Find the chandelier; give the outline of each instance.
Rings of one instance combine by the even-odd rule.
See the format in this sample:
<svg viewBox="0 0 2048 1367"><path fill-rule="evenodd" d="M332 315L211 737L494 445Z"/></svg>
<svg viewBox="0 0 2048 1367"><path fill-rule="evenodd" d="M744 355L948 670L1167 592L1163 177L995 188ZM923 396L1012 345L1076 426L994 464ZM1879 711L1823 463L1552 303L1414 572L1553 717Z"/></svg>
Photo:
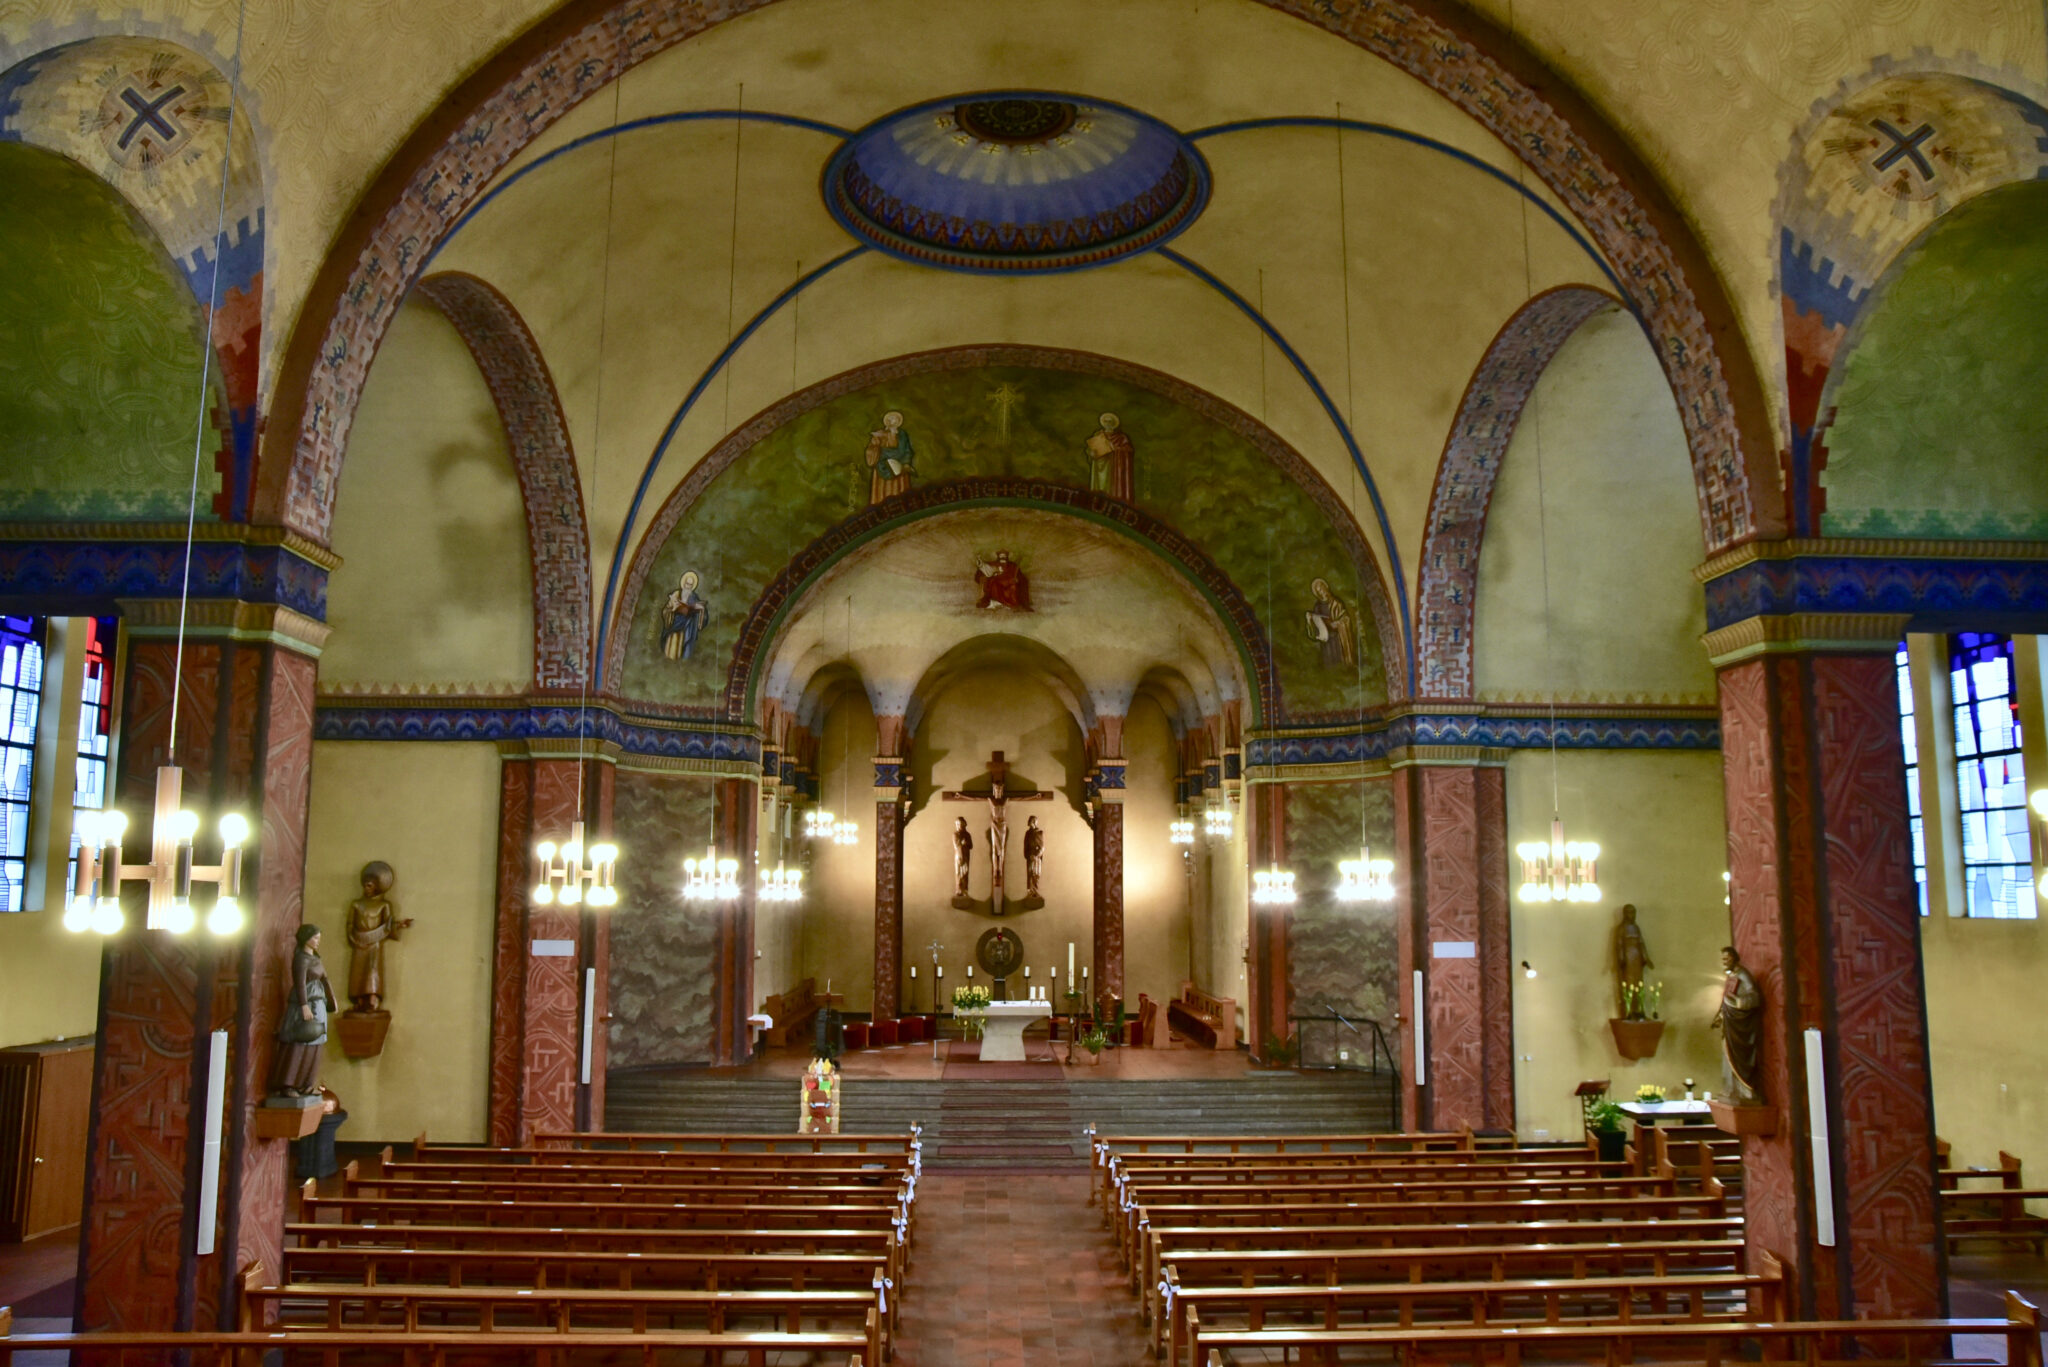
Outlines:
<svg viewBox="0 0 2048 1367"><path fill-rule="evenodd" d="M1386 859L1373 859L1368 848L1362 849L1359 859L1339 862L1340 884L1335 895L1340 901L1351 902L1367 901L1384 902L1392 900L1394 892L1391 876L1394 862Z"/></svg>
<svg viewBox="0 0 2048 1367"><path fill-rule="evenodd" d="M1601 896L1597 881L1597 861L1600 850L1595 842L1566 842L1561 818L1554 814L1550 844L1527 842L1516 847L1523 866L1523 879L1517 898L1526 903L1571 902L1596 903Z"/></svg>
<svg viewBox="0 0 2048 1367"><path fill-rule="evenodd" d="M1195 839L1195 825L1191 819L1178 818L1170 823L1170 843L1179 846L1193 845Z"/></svg>
<svg viewBox="0 0 2048 1367"><path fill-rule="evenodd" d="M792 903L800 901L803 895L801 886L802 872L801 868L791 868L779 861L774 870L762 870L760 885L757 894L757 901L772 903Z"/></svg>
<svg viewBox="0 0 2048 1367"><path fill-rule="evenodd" d="M804 835L808 838L832 839L835 821L834 814L827 809L819 807L810 809L805 815Z"/></svg>
<svg viewBox="0 0 2048 1367"><path fill-rule="evenodd" d="M542 840L536 847L540 873L530 899L537 905L587 906L600 909L616 905L619 897L613 882L618 849L608 842L585 847L583 820L572 821L569 839L558 848L554 841Z"/></svg>
<svg viewBox="0 0 2048 1367"><path fill-rule="evenodd" d="M1263 905L1282 905L1295 903L1297 899L1294 886L1295 874L1276 865L1267 869L1255 871L1252 902Z"/></svg>
<svg viewBox="0 0 2048 1367"><path fill-rule="evenodd" d="M738 860L732 857L720 857L714 844L710 844L702 859L686 858L684 862L686 877L683 895L686 900L696 902L726 901L738 897L740 890L737 876Z"/></svg>
<svg viewBox="0 0 2048 1367"><path fill-rule="evenodd" d="M239 812L221 818L222 858L218 865L202 866L194 863L193 839L200 825L197 814L180 808L182 769L169 765L158 768L150 863L136 865L123 863L123 839L128 821L121 811L80 812L76 823L80 842L73 896L62 919L66 929L76 934L90 930L109 937L120 932L125 924L118 894L122 881L144 881L149 889L145 928L182 935L190 932L198 921L190 897L194 882L214 883L219 892L207 918L208 931L220 937L240 932L245 918L239 906L242 848L249 835L249 823Z"/></svg>
<svg viewBox="0 0 2048 1367"><path fill-rule="evenodd" d="M1204 833L1209 839L1230 840L1234 830L1234 816L1226 801L1222 804L1208 807L1205 811L1204 824Z"/></svg>

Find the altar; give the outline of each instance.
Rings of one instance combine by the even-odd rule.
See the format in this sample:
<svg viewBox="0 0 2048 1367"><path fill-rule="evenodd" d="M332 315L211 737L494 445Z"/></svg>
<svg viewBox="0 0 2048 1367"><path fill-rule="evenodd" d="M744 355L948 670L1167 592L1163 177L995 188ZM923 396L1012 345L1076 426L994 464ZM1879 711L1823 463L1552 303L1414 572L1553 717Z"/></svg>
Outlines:
<svg viewBox="0 0 2048 1367"><path fill-rule="evenodd" d="M978 1011L958 1013L964 1018L978 1018L985 1022L979 1057L983 1062L1025 1062L1026 1056L1023 1041L1024 1029L1035 1020L1052 1015L1052 1005L1047 1000L996 1001Z"/></svg>

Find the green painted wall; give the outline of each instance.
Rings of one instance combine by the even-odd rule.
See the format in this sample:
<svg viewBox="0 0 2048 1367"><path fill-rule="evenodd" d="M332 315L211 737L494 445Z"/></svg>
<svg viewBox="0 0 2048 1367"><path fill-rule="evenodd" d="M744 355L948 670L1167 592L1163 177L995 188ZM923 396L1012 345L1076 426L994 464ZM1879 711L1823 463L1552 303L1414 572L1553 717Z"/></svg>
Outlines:
<svg viewBox="0 0 2048 1367"><path fill-rule="evenodd" d="M59 156L28 146L0 143L0 453L0 519L175 519L184 517L190 488L201 353L200 309L165 252L113 188ZM211 519L211 499L221 485L210 455L220 440L210 431L199 483L199 517Z"/></svg>
<svg viewBox="0 0 2048 1367"><path fill-rule="evenodd" d="M1270 565L1277 662L1290 712L1355 707L1359 686L1351 666L1325 666L1303 623L1315 577L1326 578L1351 612L1363 652L1366 703L1384 701L1379 643L1341 541L1307 496L1249 442L1175 402L1116 380L1042 369L994 367L893 379L836 399L782 426L716 478L660 549L633 613L624 688L632 696L699 706L718 703L744 616L772 577L796 550L868 503L867 441L888 410L902 411L916 451L916 484L977 475L1023 476L1088 486L1089 462L1084 446L1104 412L1115 413L1135 445L1135 502L1198 542L1266 618L1266 586ZM659 649L664 599L686 572L696 572L712 618L688 662L666 660Z"/></svg>
<svg viewBox="0 0 2048 1367"><path fill-rule="evenodd" d="M1940 219L1896 269L1866 313L1833 397L1838 416L1828 433L1823 530L1828 535L1903 536L1943 539L2048 538L2048 299L2048 184L2033 182L2007 187L1966 203Z"/></svg>

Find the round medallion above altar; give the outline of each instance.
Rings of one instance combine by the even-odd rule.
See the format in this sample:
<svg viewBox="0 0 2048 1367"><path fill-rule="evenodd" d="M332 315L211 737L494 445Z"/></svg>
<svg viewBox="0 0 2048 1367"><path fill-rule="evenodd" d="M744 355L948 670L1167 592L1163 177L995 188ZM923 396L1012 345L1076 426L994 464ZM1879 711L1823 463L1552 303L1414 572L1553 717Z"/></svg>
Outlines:
<svg viewBox="0 0 2048 1367"><path fill-rule="evenodd" d="M1128 107L1076 96L1027 92L985 92L945 98L893 113L855 134L827 163L822 190L830 212L856 238L902 259L953 270L1005 274L1078 269L1112 262L1156 247L1184 230L1200 213L1209 195L1209 168L1190 142L1170 126Z"/></svg>

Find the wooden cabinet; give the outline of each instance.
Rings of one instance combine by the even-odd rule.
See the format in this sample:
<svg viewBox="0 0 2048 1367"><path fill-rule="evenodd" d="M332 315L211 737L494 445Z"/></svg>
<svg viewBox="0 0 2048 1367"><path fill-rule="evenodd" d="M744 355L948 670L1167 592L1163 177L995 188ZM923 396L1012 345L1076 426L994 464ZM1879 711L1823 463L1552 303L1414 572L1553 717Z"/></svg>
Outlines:
<svg viewBox="0 0 2048 1367"><path fill-rule="evenodd" d="M81 1223L94 1061L94 1039L85 1038L0 1050L0 1242L20 1242Z"/></svg>

